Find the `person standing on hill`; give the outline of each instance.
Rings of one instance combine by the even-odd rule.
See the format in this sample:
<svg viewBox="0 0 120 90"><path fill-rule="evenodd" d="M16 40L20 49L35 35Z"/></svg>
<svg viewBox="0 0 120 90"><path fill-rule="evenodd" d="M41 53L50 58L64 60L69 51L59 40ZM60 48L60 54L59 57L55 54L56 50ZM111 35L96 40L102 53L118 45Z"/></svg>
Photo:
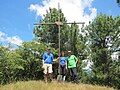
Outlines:
<svg viewBox="0 0 120 90"><path fill-rule="evenodd" d="M67 64L68 70L71 77L71 81L74 81L74 83L78 83L78 78L76 66L77 66L78 60L76 56L71 54L71 51L68 51Z"/></svg>
<svg viewBox="0 0 120 90"><path fill-rule="evenodd" d="M43 70L44 68L43 74L44 72L44 79L47 84L47 74L49 74L50 80L51 83L52 79L52 71L53 73L52 67L52 63L54 59L54 57L52 53L51 54L51 50L49 46L47 50L48 52L43 55L42 66Z"/></svg>
<svg viewBox="0 0 120 90"><path fill-rule="evenodd" d="M65 53L63 52L61 52L61 56L56 59L61 61L59 61L60 63L60 68L59 66L60 72L59 71L60 75L62 75L62 80L64 83L65 79L66 67L66 60Z"/></svg>

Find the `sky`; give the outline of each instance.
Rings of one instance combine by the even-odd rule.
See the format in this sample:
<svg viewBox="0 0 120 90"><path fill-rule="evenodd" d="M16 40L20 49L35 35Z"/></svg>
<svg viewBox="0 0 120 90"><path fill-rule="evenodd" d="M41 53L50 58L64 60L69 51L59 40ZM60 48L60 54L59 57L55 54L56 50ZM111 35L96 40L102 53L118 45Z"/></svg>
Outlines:
<svg viewBox="0 0 120 90"><path fill-rule="evenodd" d="M74 21L78 22L82 21L86 23L87 26L88 24L88 22L94 20L94 19L98 14L102 12L104 14L116 16L120 15L120 8L116 2L116 0L0 0L0 43L4 44L5 46L8 42L9 43L16 45L20 45L25 41L32 41L32 40L34 37L33 30L35 26L34 27L34 23L40 21L38 20L42 19L44 14L46 14L46 10L50 9L48 7L57 8L58 2L60 3L60 6L68 22L74 22Z"/></svg>

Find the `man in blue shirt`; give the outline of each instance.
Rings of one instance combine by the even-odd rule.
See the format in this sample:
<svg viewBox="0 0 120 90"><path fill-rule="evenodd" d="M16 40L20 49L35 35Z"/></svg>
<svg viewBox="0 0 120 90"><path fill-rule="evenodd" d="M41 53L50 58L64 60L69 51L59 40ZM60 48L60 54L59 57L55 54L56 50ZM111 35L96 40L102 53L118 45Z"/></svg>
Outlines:
<svg viewBox="0 0 120 90"><path fill-rule="evenodd" d="M49 51L43 55L42 66L43 70L44 68L43 74L44 72L44 79L46 83L47 81L47 74L49 74L50 80L51 82L52 80L52 71L53 73L52 66L52 62L54 59L54 57L52 53L51 54L51 50L49 46L47 51Z"/></svg>

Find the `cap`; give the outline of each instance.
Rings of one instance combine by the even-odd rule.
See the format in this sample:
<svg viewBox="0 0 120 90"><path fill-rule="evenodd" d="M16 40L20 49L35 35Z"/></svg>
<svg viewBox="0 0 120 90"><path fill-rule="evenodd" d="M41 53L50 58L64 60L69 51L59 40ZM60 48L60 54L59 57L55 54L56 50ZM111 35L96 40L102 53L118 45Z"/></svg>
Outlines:
<svg viewBox="0 0 120 90"><path fill-rule="evenodd" d="M71 51L68 51L68 53L71 53Z"/></svg>
<svg viewBox="0 0 120 90"><path fill-rule="evenodd" d="M51 48L49 47L46 49L51 50Z"/></svg>

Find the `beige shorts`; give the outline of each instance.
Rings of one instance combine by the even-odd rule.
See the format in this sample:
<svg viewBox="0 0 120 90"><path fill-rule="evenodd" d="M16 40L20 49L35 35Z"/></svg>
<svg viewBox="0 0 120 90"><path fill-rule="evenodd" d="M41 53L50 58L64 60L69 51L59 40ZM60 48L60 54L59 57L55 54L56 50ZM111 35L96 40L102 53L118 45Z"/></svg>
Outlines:
<svg viewBox="0 0 120 90"><path fill-rule="evenodd" d="M45 74L54 72L52 70L52 64L44 64L43 68L44 68L43 74L44 73Z"/></svg>

